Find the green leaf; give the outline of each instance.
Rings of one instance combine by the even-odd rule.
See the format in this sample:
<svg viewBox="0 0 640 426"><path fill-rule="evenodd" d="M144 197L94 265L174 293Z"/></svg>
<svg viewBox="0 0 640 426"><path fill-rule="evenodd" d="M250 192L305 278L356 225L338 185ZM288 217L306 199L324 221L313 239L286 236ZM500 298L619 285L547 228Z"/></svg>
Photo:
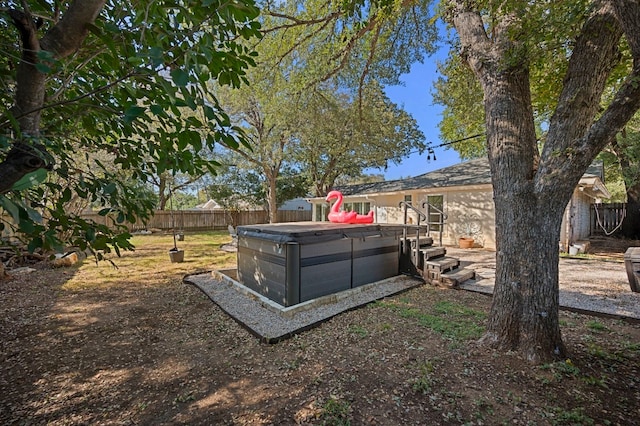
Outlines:
<svg viewBox="0 0 640 426"><path fill-rule="evenodd" d="M151 105L149 108L151 112L158 116L166 116L166 114L164 109L162 106L155 104L157 105Z"/></svg>
<svg viewBox="0 0 640 426"><path fill-rule="evenodd" d="M131 124L134 120L140 116L145 112L145 108L133 105L126 110L124 115L124 119L126 123Z"/></svg>
<svg viewBox="0 0 640 426"><path fill-rule="evenodd" d="M36 227L34 223L26 220L21 220L19 223L19 230L24 233L27 234L33 234L36 228Z"/></svg>
<svg viewBox="0 0 640 426"><path fill-rule="evenodd" d="M105 186L103 190L105 194L111 194L115 192L116 188L116 184L112 182Z"/></svg>
<svg viewBox="0 0 640 426"><path fill-rule="evenodd" d="M72 197L71 190L67 187L62 191L60 201L62 202L66 202L70 201L71 197Z"/></svg>
<svg viewBox="0 0 640 426"><path fill-rule="evenodd" d="M42 63L36 63L35 66L36 69L40 72L44 74L48 74L52 72L52 68L47 65Z"/></svg>
<svg viewBox="0 0 640 426"><path fill-rule="evenodd" d="M29 219L33 222L37 223L41 223L43 222L43 218L39 211L29 207L25 208Z"/></svg>
<svg viewBox="0 0 640 426"><path fill-rule="evenodd" d="M38 248L42 248L43 244L42 238L38 237L36 237L29 241L29 242L27 247L29 252L32 253Z"/></svg>
<svg viewBox="0 0 640 426"><path fill-rule="evenodd" d="M20 207L11 200L5 196L0 195L0 205L12 218L15 223L20 223Z"/></svg>
<svg viewBox="0 0 640 426"><path fill-rule="evenodd" d="M172 70L170 74L172 78L173 81L177 86L182 87L186 86L189 82L189 74L179 68Z"/></svg>
<svg viewBox="0 0 640 426"><path fill-rule="evenodd" d="M38 185L46 180L47 174L47 170L41 168L34 171L25 175L12 186L11 191L19 191Z"/></svg>
<svg viewBox="0 0 640 426"><path fill-rule="evenodd" d="M154 68L159 66L163 64L164 60L163 56L164 52L160 47L154 47L156 46L149 48L149 58L151 59L151 63Z"/></svg>

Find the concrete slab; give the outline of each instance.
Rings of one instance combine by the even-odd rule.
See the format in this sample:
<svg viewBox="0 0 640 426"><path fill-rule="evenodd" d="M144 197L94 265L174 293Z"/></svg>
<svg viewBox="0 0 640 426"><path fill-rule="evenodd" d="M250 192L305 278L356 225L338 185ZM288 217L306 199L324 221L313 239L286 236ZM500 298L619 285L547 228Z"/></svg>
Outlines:
<svg viewBox="0 0 640 426"><path fill-rule="evenodd" d="M611 261L564 257L560 259L559 270L560 305L563 309L590 314L615 317L635 321L640 321L640 293L635 293L631 291L623 261ZM476 270L476 278L462 283L458 288L491 295L494 287L496 270L495 257L495 252L474 249L466 250L448 248L448 254L460 258L461 266Z"/></svg>

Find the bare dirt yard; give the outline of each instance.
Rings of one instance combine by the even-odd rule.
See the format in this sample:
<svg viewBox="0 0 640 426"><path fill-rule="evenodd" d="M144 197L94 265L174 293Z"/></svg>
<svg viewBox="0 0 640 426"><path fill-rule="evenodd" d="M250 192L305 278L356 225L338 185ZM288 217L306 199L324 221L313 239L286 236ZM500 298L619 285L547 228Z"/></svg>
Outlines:
<svg viewBox="0 0 640 426"><path fill-rule="evenodd" d="M277 344L263 344L193 286L183 283L184 274L234 266L235 255L218 249L229 238L227 233L187 234L180 247L185 249L185 263L169 264L167 250L173 246L171 235L136 236L137 251L114 260L118 268L86 260L82 266L53 269L47 263L36 263L30 273L14 272L0 283L0 425L176 425L292 425L296 424L333 425L640 425L640 324L562 311L562 334L571 356L560 362L531 367L516 353L498 353L475 344L483 329L492 299L481 294L426 285L339 315L311 329ZM608 240L594 244L593 250L602 261L622 261L622 253L631 242Z"/></svg>

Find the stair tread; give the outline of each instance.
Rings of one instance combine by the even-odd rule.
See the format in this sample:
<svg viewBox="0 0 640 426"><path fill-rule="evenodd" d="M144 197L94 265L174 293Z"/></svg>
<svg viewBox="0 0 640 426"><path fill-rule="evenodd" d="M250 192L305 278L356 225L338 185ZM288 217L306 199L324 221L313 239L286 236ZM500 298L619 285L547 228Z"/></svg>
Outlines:
<svg viewBox="0 0 640 426"><path fill-rule="evenodd" d="M429 246L433 244L433 237L421 236L420 239L420 244L421 246L426 245L424 246ZM407 241L409 241L410 242L412 247L415 247L416 237L414 236L412 237L407 237Z"/></svg>
<svg viewBox="0 0 640 426"><path fill-rule="evenodd" d="M475 277L475 270L471 269L464 268L460 268L452 271L441 274L440 279L442 283L451 285L455 287L459 285L463 282Z"/></svg>
<svg viewBox="0 0 640 426"><path fill-rule="evenodd" d="M441 257L430 259L425 261L425 265L442 268L447 267L455 266L459 265L459 259L450 257L443 256L445 257Z"/></svg>
<svg viewBox="0 0 640 426"><path fill-rule="evenodd" d="M427 249L421 249L424 254L424 258L425 260L429 260L437 258L443 256L447 253L447 249L443 247L431 247Z"/></svg>

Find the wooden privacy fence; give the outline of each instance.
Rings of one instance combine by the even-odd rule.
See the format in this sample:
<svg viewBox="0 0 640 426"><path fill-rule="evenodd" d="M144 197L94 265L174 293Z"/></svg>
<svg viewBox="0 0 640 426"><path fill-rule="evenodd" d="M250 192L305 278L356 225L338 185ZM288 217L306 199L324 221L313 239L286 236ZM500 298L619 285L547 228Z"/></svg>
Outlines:
<svg viewBox="0 0 640 426"><path fill-rule="evenodd" d="M626 203L599 203L595 204L591 204L590 215L590 235L611 235L617 232L621 229L622 222L626 214Z"/></svg>
<svg viewBox="0 0 640 426"><path fill-rule="evenodd" d="M130 231L137 231L145 229L157 229L168 230L173 229L175 223L175 229L188 231L228 229L228 225L238 226L267 223L267 211L235 211L209 210L207 211L156 211L153 216L146 225L141 222L127 224ZM287 222L310 221L312 216L312 211L293 210L295 211L278 211L278 222ZM86 219L91 219L98 223L109 225L113 224L112 220L107 217L101 216L96 213L84 213L80 216Z"/></svg>

